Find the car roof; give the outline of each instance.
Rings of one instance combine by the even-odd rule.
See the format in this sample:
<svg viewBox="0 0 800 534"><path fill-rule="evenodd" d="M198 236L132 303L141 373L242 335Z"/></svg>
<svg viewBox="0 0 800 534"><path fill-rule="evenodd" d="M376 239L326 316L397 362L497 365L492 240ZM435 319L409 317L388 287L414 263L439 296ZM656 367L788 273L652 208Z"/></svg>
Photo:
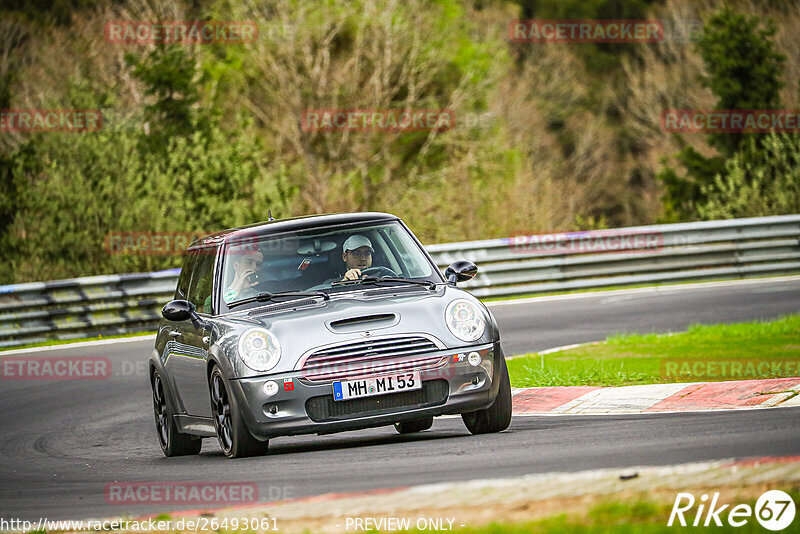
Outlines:
<svg viewBox="0 0 800 534"><path fill-rule="evenodd" d="M271 220L216 232L199 238L192 242L188 249L201 248L218 245L222 243L250 239L254 236L274 235L308 229L372 222L386 222L400 220L397 216L391 214L378 212L360 212L358 213L348 213L313 215Z"/></svg>

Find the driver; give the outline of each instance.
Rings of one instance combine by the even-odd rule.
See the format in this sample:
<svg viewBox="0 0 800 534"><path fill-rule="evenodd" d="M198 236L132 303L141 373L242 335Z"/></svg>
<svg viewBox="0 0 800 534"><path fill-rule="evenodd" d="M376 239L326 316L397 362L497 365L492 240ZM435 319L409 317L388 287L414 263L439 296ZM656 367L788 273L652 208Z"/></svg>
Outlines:
<svg viewBox="0 0 800 534"><path fill-rule="evenodd" d="M369 239L365 236L356 234L349 237L344 243L342 257L346 267L346 271L342 280L355 280L362 277L362 270L369 268L372 264L372 256L374 250Z"/></svg>

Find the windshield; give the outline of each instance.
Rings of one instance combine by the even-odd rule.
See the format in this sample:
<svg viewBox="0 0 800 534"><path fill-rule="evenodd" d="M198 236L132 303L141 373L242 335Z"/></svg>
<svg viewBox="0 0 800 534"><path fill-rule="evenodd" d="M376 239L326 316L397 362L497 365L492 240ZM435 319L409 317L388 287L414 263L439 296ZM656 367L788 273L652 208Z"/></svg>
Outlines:
<svg viewBox="0 0 800 534"><path fill-rule="evenodd" d="M330 293L362 289L359 280L386 277L442 283L441 276L403 225L396 222L342 227L334 229L316 229L303 232L273 236L250 236L241 242L227 245L223 262L221 289L224 303L233 307L234 303L255 297L262 293L273 293L308 291L319 291Z"/></svg>

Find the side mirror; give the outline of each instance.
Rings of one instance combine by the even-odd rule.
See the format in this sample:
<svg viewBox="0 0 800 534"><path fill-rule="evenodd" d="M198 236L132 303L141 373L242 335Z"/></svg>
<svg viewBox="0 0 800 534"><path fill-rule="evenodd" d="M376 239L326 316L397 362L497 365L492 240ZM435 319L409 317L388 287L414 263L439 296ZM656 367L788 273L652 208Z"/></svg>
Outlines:
<svg viewBox="0 0 800 534"><path fill-rule="evenodd" d="M178 299L168 302L162 309L162 316L169 321L178 322L189 320L197 328L203 328L206 324L195 311L195 306L187 300Z"/></svg>
<svg viewBox="0 0 800 534"><path fill-rule="evenodd" d="M471 261L461 260L453 263L446 269L445 276L449 284L454 285L458 282L466 281L471 279L478 273L478 266Z"/></svg>

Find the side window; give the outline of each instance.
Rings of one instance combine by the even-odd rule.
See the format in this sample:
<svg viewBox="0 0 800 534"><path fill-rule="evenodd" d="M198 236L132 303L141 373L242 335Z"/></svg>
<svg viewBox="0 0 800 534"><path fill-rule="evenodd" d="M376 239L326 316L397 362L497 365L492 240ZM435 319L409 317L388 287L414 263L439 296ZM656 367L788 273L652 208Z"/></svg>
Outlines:
<svg viewBox="0 0 800 534"><path fill-rule="evenodd" d="M197 259L194 266L188 293L188 301L195 305L198 313L211 314L211 309L213 278L213 271L216 254L216 249L210 248L201 250L197 254Z"/></svg>
<svg viewBox="0 0 800 534"><path fill-rule="evenodd" d="M187 299L188 291L192 272L197 256L197 252L192 252L187 257L185 261L181 272L179 276L174 299L180 299L184 300Z"/></svg>

